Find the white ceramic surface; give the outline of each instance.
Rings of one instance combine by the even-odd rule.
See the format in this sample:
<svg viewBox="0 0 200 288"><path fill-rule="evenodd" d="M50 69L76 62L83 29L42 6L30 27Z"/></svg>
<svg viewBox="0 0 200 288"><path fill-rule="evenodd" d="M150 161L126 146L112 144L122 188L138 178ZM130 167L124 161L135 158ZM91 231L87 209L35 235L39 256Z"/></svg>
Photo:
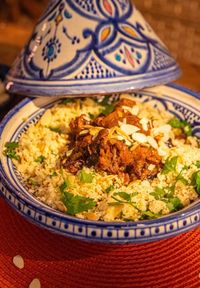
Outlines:
<svg viewBox="0 0 200 288"><path fill-rule="evenodd" d="M137 89L168 83L178 78L180 71L177 64L166 47L136 8L131 0L54 0L49 2L49 6L38 22L29 41L15 62L6 79L6 87L11 92L32 96L79 95L102 93L112 93Z"/></svg>
<svg viewBox="0 0 200 288"><path fill-rule="evenodd" d="M2 155L0 165L0 190L10 205L28 220L57 234L89 241L96 241L108 243L138 243L158 240L177 235L200 225L200 202L199 200L183 210L155 220L148 220L144 221L123 223L94 221L89 221L75 218L54 210L41 203L28 193L21 180L21 178L11 160ZM193 127L193 134L200 138L200 95L181 87L173 86L162 86L146 90L133 94L139 101L147 101L160 109L168 110L177 117L181 119L186 119ZM0 125L0 151L3 151L5 143L9 141L17 141L23 131L32 123L36 123L47 108L52 106L56 102L61 100L51 97L45 97L47 98L25 99L14 108L9 113Z"/></svg>

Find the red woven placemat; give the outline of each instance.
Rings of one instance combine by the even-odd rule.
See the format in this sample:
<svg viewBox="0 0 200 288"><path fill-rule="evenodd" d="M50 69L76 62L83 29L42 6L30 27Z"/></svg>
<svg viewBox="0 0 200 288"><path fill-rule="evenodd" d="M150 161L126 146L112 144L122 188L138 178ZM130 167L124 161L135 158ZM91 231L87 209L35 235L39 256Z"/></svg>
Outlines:
<svg viewBox="0 0 200 288"><path fill-rule="evenodd" d="M20 216L7 205L1 197L0 199L0 288L24 288L28 287L33 278L39 278L41 282L42 288L112 288L110 287L121 288L196 288L200 288L200 229L195 230L177 237L157 242L143 244L115 245L93 244L62 237L41 229L29 223ZM19 254L25 259L25 265L24 269L20 270L15 267L12 262L13 257Z"/></svg>

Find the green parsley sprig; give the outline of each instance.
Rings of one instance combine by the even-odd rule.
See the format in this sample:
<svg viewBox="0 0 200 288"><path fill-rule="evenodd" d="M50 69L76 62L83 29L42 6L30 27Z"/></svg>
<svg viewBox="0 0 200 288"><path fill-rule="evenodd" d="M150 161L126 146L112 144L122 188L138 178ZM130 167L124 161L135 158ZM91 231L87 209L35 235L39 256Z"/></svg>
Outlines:
<svg viewBox="0 0 200 288"><path fill-rule="evenodd" d="M175 118L172 119L168 122L169 126L170 124L172 128L177 128L182 130L184 134L188 137L188 136L192 136L192 128L191 126L187 121L183 120L179 120L179 119L175 117Z"/></svg>
<svg viewBox="0 0 200 288"><path fill-rule="evenodd" d="M178 160L178 156L177 156L170 158L171 157L167 158L167 159L164 165L163 169L161 173L165 175L169 173L170 172L176 171L177 164Z"/></svg>
<svg viewBox="0 0 200 288"><path fill-rule="evenodd" d="M41 164L45 162L46 159L47 158L42 155L41 155L34 161Z"/></svg>
<svg viewBox="0 0 200 288"><path fill-rule="evenodd" d="M96 202L92 198L80 196L81 195L74 195L73 193L67 192L65 191L63 194L63 202L64 204L67 208L67 214L72 215L74 215L82 212L87 211L91 209L96 206Z"/></svg>
<svg viewBox="0 0 200 288"><path fill-rule="evenodd" d="M193 172L192 179L191 183L193 187L194 186L195 189L198 194L200 195L200 169L198 172L197 170L194 174Z"/></svg>
<svg viewBox="0 0 200 288"><path fill-rule="evenodd" d="M11 159L16 159L14 160L20 161L20 157L21 156L17 155L16 150L19 146L20 145L16 142L8 142L5 144L5 148L6 148L4 152L4 155Z"/></svg>
<svg viewBox="0 0 200 288"><path fill-rule="evenodd" d="M81 195L75 195L72 193L68 191L71 185L71 184L68 179L69 178L65 178L62 170L63 182L60 186L60 191L62 194L62 200L67 209L67 214L74 216L73 215L89 210L90 209L91 209L96 206L96 202L92 198L80 196Z"/></svg>
<svg viewBox="0 0 200 288"><path fill-rule="evenodd" d="M82 170L78 173L78 177L80 181L80 182L85 183L92 183L94 176L92 173L88 173L84 170Z"/></svg>

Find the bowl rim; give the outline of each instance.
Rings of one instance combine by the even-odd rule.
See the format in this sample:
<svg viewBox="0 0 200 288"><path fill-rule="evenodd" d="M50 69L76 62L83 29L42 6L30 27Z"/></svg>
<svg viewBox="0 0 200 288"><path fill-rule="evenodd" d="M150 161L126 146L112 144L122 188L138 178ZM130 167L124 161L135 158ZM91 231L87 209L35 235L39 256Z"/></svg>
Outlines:
<svg viewBox="0 0 200 288"><path fill-rule="evenodd" d="M34 209L44 215L56 218L58 218L63 221L68 221L75 224L82 224L107 228L113 227L114 228L123 228L138 227L147 228L152 225L166 224L167 222L177 220L177 218L180 220L188 216L195 211L200 208L200 199L194 202L189 206L179 211L160 217L156 219L125 222L118 222L96 221L88 220L79 218L65 214L54 209L41 202L35 198L38 202L28 199L17 189L8 181L7 177L4 172L4 170L0 160L0 178L5 187L9 190L19 199L23 201L25 205ZM36 98L32 97L27 97L16 105L7 113L3 119L0 124L0 139L2 134L5 127L11 118L24 106ZM200 93L194 91L183 86L173 83L165 85L165 86L188 94L200 100Z"/></svg>

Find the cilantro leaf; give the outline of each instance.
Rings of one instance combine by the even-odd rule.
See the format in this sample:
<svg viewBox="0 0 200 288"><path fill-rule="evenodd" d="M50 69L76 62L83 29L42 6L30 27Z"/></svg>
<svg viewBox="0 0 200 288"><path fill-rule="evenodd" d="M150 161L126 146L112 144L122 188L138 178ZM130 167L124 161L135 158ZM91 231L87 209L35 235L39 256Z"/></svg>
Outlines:
<svg viewBox="0 0 200 288"><path fill-rule="evenodd" d="M170 124L172 128L175 128L182 129L182 130L186 136L191 136L192 134L192 128L190 124L186 121L184 120L180 120L177 118L173 118L168 122L169 126Z"/></svg>
<svg viewBox="0 0 200 288"><path fill-rule="evenodd" d="M187 123L188 124L184 126L183 129L185 135L188 136L192 136L192 129L191 125Z"/></svg>
<svg viewBox="0 0 200 288"><path fill-rule="evenodd" d="M160 214L156 214L150 211L142 211L142 217L141 215L140 220L155 219L161 216Z"/></svg>
<svg viewBox="0 0 200 288"><path fill-rule="evenodd" d="M7 142L5 145L6 148L11 149L15 149L19 147L19 143L15 142Z"/></svg>
<svg viewBox="0 0 200 288"><path fill-rule="evenodd" d="M191 183L194 187L197 193L200 195L200 170L198 171L194 173L193 173L192 177L192 181Z"/></svg>
<svg viewBox="0 0 200 288"><path fill-rule="evenodd" d="M114 106L112 105L106 105L102 111L101 112L102 114L106 116L107 115L113 112L114 110Z"/></svg>
<svg viewBox="0 0 200 288"><path fill-rule="evenodd" d="M82 170L78 173L78 179L79 177L80 182L85 183L92 183L94 177L92 173L87 173L86 171Z"/></svg>
<svg viewBox="0 0 200 288"><path fill-rule="evenodd" d="M198 160L195 165L197 168L200 168L200 160Z"/></svg>
<svg viewBox="0 0 200 288"><path fill-rule="evenodd" d="M67 178L63 180L65 181L60 185L59 189L60 188L61 193L65 193L68 188L70 187L70 183L68 179Z"/></svg>
<svg viewBox="0 0 200 288"><path fill-rule="evenodd" d="M95 119L95 115L89 112L88 114L91 120L92 118L92 120Z"/></svg>
<svg viewBox="0 0 200 288"><path fill-rule="evenodd" d="M106 190L105 189L106 193L108 193L114 190L114 185L109 186Z"/></svg>
<svg viewBox="0 0 200 288"><path fill-rule="evenodd" d="M179 128L179 129L183 128L183 124L182 121L177 118L173 117L175 118L173 118L167 123L173 128Z"/></svg>
<svg viewBox="0 0 200 288"><path fill-rule="evenodd" d="M34 161L41 164L44 163L44 162L46 158L47 157L45 157L42 155L40 156Z"/></svg>
<svg viewBox="0 0 200 288"><path fill-rule="evenodd" d="M131 200L131 195L125 192L118 192L114 193L114 196L118 196L124 200L128 202L132 201Z"/></svg>
<svg viewBox="0 0 200 288"><path fill-rule="evenodd" d="M57 127L53 127L49 126L48 129L53 132L60 134L62 133L62 130L61 129Z"/></svg>
<svg viewBox="0 0 200 288"><path fill-rule="evenodd" d="M103 106L106 106L110 104L110 100L111 100L110 96L104 96L103 100L99 103Z"/></svg>
<svg viewBox="0 0 200 288"><path fill-rule="evenodd" d="M52 178L58 176L57 172L53 171L55 172L53 172L50 174L50 178Z"/></svg>
<svg viewBox="0 0 200 288"><path fill-rule="evenodd" d="M183 177L182 174L179 174L176 178L176 182L181 181L184 185L188 185L189 184L188 180Z"/></svg>
<svg viewBox="0 0 200 288"><path fill-rule="evenodd" d="M162 199L165 195L166 194L164 189L160 188L161 187L156 187L154 191L155 192L150 193L150 195L154 196L156 200L158 200Z"/></svg>
<svg viewBox="0 0 200 288"><path fill-rule="evenodd" d="M33 179L31 178L29 178L28 181L31 185L35 186L39 186L39 183Z"/></svg>
<svg viewBox="0 0 200 288"><path fill-rule="evenodd" d="M90 209L91 209L96 206L96 201L95 203L94 199L73 194L68 192L64 192L63 195L63 202L67 209L67 214L72 215L86 211L87 211Z"/></svg>
<svg viewBox="0 0 200 288"><path fill-rule="evenodd" d="M177 163L178 159L178 156L174 156L176 157L169 158L167 159L164 165L164 167L162 171L162 174L166 175L167 174L170 172L172 172L176 170Z"/></svg>
<svg viewBox="0 0 200 288"><path fill-rule="evenodd" d="M112 197L116 202L112 202L108 204L110 205L114 205L129 204L133 207L139 211L139 210L135 204L132 200L132 196L133 197L137 195L139 194L136 192L129 194L125 192L117 192L115 193L114 193ZM116 197L120 197L122 199L120 199Z"/></svg>
<svg viewBox="0 0 200 288"><path fill-rule="evenodd" d="M6 148L4 152L4 155L11 159L14 159L19 161L20 160L20 156L16 154L16 151L15 151L17 147L18 149L19 145L17 142L8 142L5 144L5 148Z"/></svg>
<svg viewBox="0 0 200 288"><path fill-rule="evenodd" d="M167 200L169 201L166 203L168 208L170 211L170 212L174 212L179 210L183 208L183 206L179 198L178 197L174 197Z"/></svg>
<svg viewBox="0 0 200 288"><path fill-rule="evenodd" d="M105 116L113 112L115 107L114 106L112 103L112 100L110 96L105 96L101 102L99 103L102 107L103 105L103 111L102 109L101 114L105 115Z"/></svg>

